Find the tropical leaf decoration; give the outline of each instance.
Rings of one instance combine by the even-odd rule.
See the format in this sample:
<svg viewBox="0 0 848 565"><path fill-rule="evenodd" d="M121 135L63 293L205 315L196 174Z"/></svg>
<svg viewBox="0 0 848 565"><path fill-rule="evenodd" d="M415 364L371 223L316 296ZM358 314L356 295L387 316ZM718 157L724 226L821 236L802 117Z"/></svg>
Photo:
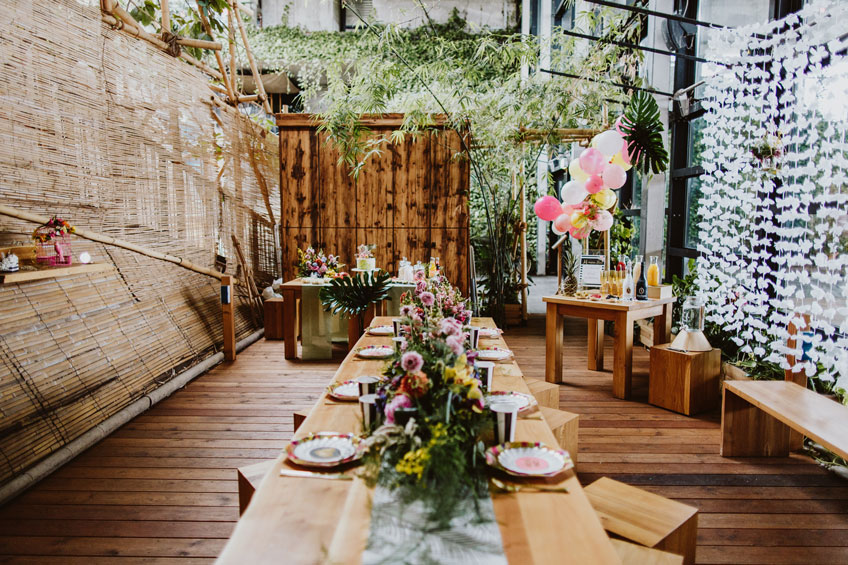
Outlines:
<svg viewBox="0 0 848 565"><path fill-rule="evenodd" d="M664 146L662 137L663 127L660 117L660 112L658 104L653 96L644 92L636 92L632 97L621 121L620 127L628 146L628 151L634 166L641 170L643 174L650 170L654 175L664 172L668 166L669 156Z"/></svg>
<svg viewBox="0 0 848 565"><path fill-rule="evenodd" d="M325 311L330 312L335 315L342 315L348 317L355 317L365 312L371 304L384 300L388 297L390 274L384 271L380 271L375 274L360 273L355 276L344 276L333 279L319 291L319 297Z"/></svg>

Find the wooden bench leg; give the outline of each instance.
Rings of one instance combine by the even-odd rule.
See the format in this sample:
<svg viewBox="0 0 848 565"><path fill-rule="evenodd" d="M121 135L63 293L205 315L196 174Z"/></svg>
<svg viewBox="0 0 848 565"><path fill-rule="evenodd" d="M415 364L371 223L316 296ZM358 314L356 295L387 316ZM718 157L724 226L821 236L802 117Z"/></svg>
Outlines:
<svg viewBox="0 0 848 565"><path fill-rule="evenodd" d="M563 321L562 316L558 313L556 304L548 303L546 317L546 363L545 380L550 383L561 383L563 366L562 359L563 327Z"/></svg>
<svg viewBox="0 0 848 565"><path fill-rule="evenodd" d="M588 369L595 371L602 371L604 363L604 328L605 324L604 320L588 318Z"/></svg>
<svg viewBox="0 0 848 565"><path fill-rule="evenodd" d="M293 413L293 426L295 433L307 417L309 413L309 409L305 410L297 411Z"/></svg>
<svg viewBox="0 0 848 565"><path fill-rule="evenodd" d="M743 456L789 456L790 428L781 422L724 387L723 392L721 434L721 455L726 457Z"/></svg>
<svg viewBox="0 0 848 565"><path fill-rule="evenodd" d="M683 556L683 565L694 565L697 545L698 514L696 513L672 533L653 547L657 549Z"/></svg>

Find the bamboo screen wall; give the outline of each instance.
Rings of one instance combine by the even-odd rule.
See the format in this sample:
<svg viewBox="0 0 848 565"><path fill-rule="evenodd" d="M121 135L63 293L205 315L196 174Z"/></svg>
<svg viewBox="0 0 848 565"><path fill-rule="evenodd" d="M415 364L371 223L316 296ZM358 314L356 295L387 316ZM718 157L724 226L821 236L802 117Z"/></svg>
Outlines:
<svg viewBox="0 0 848 565"><path fill-rule="evenodd" d="M0 183L0 199L7 205L42 215L58 214L74 224L212 267L219 237L227 251L229 273L237 265L229 237L235 233L259 278L269 278L274 272L273 229L253 165L268 180L273 213L279 217L277 138L260 135L257 126L233 110L216 110L223 127L213 119L206 78L192 67L101 23L97 0L0 0ZM220 349L222 340L219 281L135 253L74 238L73 252L89 251L95 261L114 264L115 270L0 286L0 485L187 367ZM0 215L0 246L27 242L35 225ZM240 339L259 327L243 304L237 314L237 334Z"/></svg>
<svg viewBox="0 0 848 565"><path fill-rule="evenodd" d="M338 254L350 268L357 244L375 244L376 265L396 274L399 260L405 256L412 261L428 261L431 256L439 257L447 278L467 293L469 283L469 221L468 210L469 166L467 160L454 158L462 147L456 131L442 130L423 135L415 141L410 137L401 145L387 145L381 154L372 156L357 178L353 178L346 167L338 166L338 151L326 141L326 135L317 131L313 117L301 114L278 114L277 121L280 131L280 186L283 209L281 224L281 242L283 253L283 267L286 278L292 278L298 249L311 245L321 246L328 253ZM380 118L363 120L375 135L387 134L401 125L403 115L386 115Z"/></svg>

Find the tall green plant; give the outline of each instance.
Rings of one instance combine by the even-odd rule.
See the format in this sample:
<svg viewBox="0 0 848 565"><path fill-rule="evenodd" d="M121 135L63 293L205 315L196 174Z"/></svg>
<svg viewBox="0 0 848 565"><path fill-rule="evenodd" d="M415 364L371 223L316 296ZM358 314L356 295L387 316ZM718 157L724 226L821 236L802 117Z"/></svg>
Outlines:
<svg viewBox="0 0 848 565"><path fill-rule="evenodd" d="M365 313L370 306L387 298L391 275L383 270L375 274L360 273L355 276L344 276L333 279L319 291L319 297L325 310L335 315L340 315L353 318Z"/></svg>

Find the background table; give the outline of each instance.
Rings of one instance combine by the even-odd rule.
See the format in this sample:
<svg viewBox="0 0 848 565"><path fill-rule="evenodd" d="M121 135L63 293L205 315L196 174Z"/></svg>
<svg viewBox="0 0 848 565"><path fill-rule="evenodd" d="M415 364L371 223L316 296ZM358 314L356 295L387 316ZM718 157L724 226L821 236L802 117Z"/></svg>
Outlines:
<svg viewBox="0 0 848 565"><path fill-rule="evenodd" d="M654 317L654 344L667 343L670 339L673 297L640 301L600 301L562 296L547 296L542 299L547 303L546 326L546 381L553 383L562 383L562 368L563 316L582 317L588 319L588 370L603 370L604 321L611 321L614 325L613 396L627 400L631 396L633 325L636 320Z"/></svg>
<svg viewBox="0 0 848 565"><path fill-rule="evenodd" d="M262 481L218 560L220 564L305 563L359 563L368 539L370 523L369 490L362 480L335 481L306 478L279 477L279 469L288 465L283 452ZM573 471L569 471L559 481L551 478L550 483L568 485L569 494L528 492L494 495L493 500L496 518L500 527L505 553L510 563L531 564L621 564L619 559ZM359 403L334 402L324 393L294 436L300 438L317 431L359 432L361 428ZM524 379L515 361L496 363L493 390L512 390L530 394ZM516 441L538 441L556 447L556 439L544 419L520 418L516 430ZM351 350L335 375L334 381L344 381L360 375L381 373L385 360L360 360ZM356 346L390 344L392 337L376 337L365 334ZM484 340L481 346L507 346L501 337ZM491 319L474 319L476 325L495 327ZM371 325L389 325L391 318L377 317Z"/></svg>

